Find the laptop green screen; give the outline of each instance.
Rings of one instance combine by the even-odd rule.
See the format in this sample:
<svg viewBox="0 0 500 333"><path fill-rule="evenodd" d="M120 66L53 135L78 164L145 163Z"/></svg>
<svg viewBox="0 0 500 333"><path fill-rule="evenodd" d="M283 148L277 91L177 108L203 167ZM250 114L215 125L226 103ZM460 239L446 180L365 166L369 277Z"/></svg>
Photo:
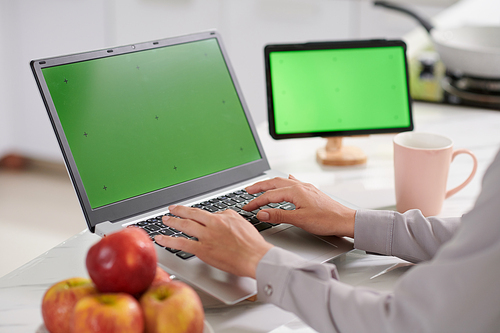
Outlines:
<svg viewBox="0 0 500 333"><path fill-rule="evenodd" d="M44 77L90 203L93 209L211 174L260 159L260 153L226 64L217 41L214 37L209 39L57 66L42 69Z"/></svg>
<svg viewBox="0 0 500 333"><path fill-rule="evenodd" d="M384 47L366 47L278 51L269 53L269 83L271 87L272 126L277 136L284 135L344 132L352 132L406 128L411 127L411 118L406 70L405 49L401 46L386 46Z"/></svg>

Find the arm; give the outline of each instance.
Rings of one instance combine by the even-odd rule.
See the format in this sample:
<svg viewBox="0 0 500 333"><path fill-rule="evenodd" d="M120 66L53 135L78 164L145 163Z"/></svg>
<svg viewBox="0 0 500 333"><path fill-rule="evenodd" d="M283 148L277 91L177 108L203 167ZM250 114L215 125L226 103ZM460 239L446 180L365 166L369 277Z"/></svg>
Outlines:
<svg viewBox="0 0 500 333"><path fill-rule="evenodd" d="M460 218L442 218L432 217L426 218L417 210L412 210L402 214L391 211L378 211L358 210L356 214L355 229L354 233L355 247L366 251L395 256L413 262L418 262L431 259L435 254L442 244L450 240L460 226Z"/></svg>
<svg viewBox="0 0 500 333"><path fill-rule="evenodd" d="M264 209L257 214L258 220L275 223L290 223L314 234L323 235L332 235L354 237L356 248L371 252L396 256L409 261L416 262L430 259L444 242L448 241L456 231L460 223L460 218L451 218L445 219L433 217L425 218L417 209L401 214L390 211L353 210L340 204L329 197L310 184L303 183L294 178L287 179L278 178L257 183L247 188L248 193L266 192L251 202L244 208L250 211L272 202L290 201L296 205L296 211L286 211L278 209Z"/></svg>
<svg viewBox="0 0 500 333"><path fill-rule="evenodd" d="M426 296L425 289L434 274L441 277L441 283L446 285L447 273L433 270L424 277L420 275L408 278L404 288L397 293L403 295L396 299L392 293L384 293L362 288L355 288L339 282L335 266L328 264L312 264L293 254L278 248L272 248L262 259L257 267L258 299L265 302L270 302L296 314L307 323L320 332L350 332L405 331L420 330L427 317L433 317L423 305L428 301L424 298L434 299L442 291L444 299L449 291L445 288L439 291L429 291ZM361 250L396 256L415 262L431 259L442 245L453 237L461 221L457 218L444 219L426 218L417 210L407 212L403 214L390 211L380 211L358 210L356 214L354 234L355 246ZM412 313L415 300L415 291L424 297L423 301L417 300L415 305L423 311L416 315ZM457 265L458 270L463 269Z"/></svg>

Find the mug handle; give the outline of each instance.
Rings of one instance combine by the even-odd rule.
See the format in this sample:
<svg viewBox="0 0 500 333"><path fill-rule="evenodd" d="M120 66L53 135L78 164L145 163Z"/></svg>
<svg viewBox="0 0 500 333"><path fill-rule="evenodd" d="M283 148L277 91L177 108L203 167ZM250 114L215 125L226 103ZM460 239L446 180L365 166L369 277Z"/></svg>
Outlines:
<svg viewBox="0 0 500 333"><path fill-rule="evenodd" d="M455 194L466 186L473 178L477 170L477 159L475 155L470 151L466 149L458 149L453 152L451 161L453 162L454 159L457 155L462 154L467 154L471 156L473 160L474 165L471 173L467 179L461 184L454 188L446 192L445 199L446 199Z"/></svg>

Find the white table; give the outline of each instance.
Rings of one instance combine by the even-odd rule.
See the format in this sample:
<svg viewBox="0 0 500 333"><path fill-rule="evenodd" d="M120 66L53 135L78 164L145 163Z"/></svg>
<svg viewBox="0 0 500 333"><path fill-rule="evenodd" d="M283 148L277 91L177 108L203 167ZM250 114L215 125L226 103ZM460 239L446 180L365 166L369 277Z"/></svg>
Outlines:
<svg viewBox="0 0 500 333"><path fill-rule="evenodd" d="M267 133L267 126L264 124L258 127L262 142L273 168L293 175L302 180L313 183L322 190L347 200L363 208L395 208L394 193L392 157L392 135L375 135L368 137L344 139L344 145L355 145L363 148L368 157L367 165L350 167L322 167L315 161L315 150L325 144L325 139L318 138L275 141ZM84 264L85 256L89 247L99 239L96 235L83 231L0 279L0 332L35 332L42 322L40 307L42 297L46 289L55 282L73 276L88 276ZM481 177L500 146L500 112L496 111L429 104L414 103L414 116L416 130L441 133L453 139L457 148L468 148L477 155L479 163L477 176L466 188L445 202L441 216L460 215L470 209L480 189ZM216 332L252 332L295 333L312 331L293 315L272 305L246 301L234 306L225 306L208 296L201 293L205 308L207 320ZM393 257L367 255L361 251L356 250L335 260L342 281L355 286L365 286L381 290L390 290L397 278L409 268L405 262ZM472 164L470 159L458 158L452 165L450 173L450 186L460 183L468 174Z"/></svg>

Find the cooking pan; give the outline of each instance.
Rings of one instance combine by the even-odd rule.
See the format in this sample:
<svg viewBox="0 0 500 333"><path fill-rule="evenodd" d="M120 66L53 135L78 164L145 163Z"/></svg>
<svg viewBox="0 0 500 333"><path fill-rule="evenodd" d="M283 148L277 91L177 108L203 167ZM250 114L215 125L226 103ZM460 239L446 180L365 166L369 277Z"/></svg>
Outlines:
<svg viewBox="0 0 500 333"><path fill-rule="evenodd" d="M447 69L452 71L460 75L464 75L476 78L500 80L500 26L464 26L452 28L442 29L434 27L430 22L414 12L405 7L384 1L375 1L374 5L396 10L407 14L416 19L429 33L436 50Z"/></svg>

